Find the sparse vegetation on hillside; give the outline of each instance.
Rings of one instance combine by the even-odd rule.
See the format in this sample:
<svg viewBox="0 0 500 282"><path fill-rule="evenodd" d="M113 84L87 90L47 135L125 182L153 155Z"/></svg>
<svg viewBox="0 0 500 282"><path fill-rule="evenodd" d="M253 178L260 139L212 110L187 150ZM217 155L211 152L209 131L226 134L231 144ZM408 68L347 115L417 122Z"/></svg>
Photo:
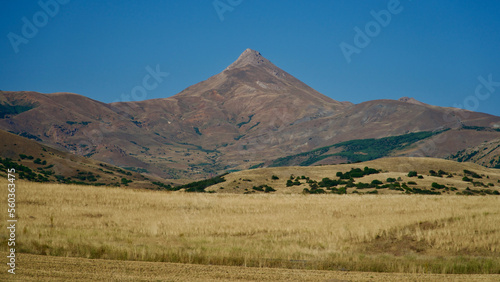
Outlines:
<svg viewBox="0 0 500 282"><path fill-rule="evenodd" d="M267 193L273 192L277 191L275 189L267 185L262 185L258 186L253 186L252 190L259 191Z"/></svg>
<svg viewBox="0 0 500 282"><path fill-rule="evenodd" d="M111 165L100 163L84 158L50 148L30 140L13 135L0 130L2 147L7 149L1 150L0 163L0 172L4 172L10 168L14 168L19 179L37 182L51 182L69 184L100 186L106 185L111 186L120 186L120 177L126 177L131 180L136 181L134 187L141 188L150 188L155 186L142 175L136 173L132 173ZM18 157L11 158L5 156L16 156L16 153ZM5 177L5 173L0 173L1 176Z"/></svg>
<svg viewBox="0 0 500 282"><path fill-rule="evenodd" d="M5 172L9 169L13 168L19 176L19 179L22 179L30 181L41 182L48 182L49 180L45 175L41 173L39 174L35 172L31 169L28 167L18 163L10 159L4 159L0 158L0 171Z"/></svg>
<svg viewBox="0 0 500 282"><path fill-rule="evenodd" d="M464 170L464 174L467 176L470 176L474 178L478 178L478 179L482 178L482 176L473 171L468 170Z"/></svg>
<svg viewBox="0 0 500 282"><path fill-rule="evenodd" d="M209 179L198 181L183 185L173 187L171 190L176 191L180 190L181 189L185 189L186 192L205 192L205 188L226 181L223 176L227 174L222 174L224 175L217 176Z"/></svg>
<svg viewBox="0 0 500 282"><path fill-rule="evenodd" d="M227 176L230 182L221 189L221 184L207 190L219 193L248 193L252 191L252 186L271 185L278 193L315 194L329 193L340 194L370 194L377 190L379 194L417 194L454 195L458 192L458 195L497 195L494 191L498 191L500 187L499 183L500 173L490 169L477 167L477 169L468 165L463 165L459 163L434 159L411 159L412 162L421 163L426 163L426 165L416 165L414 169L410 169L405 172L400 169L400 163L407 163L408 158L386 158L365 163L307 167L298 167L266 168L258 170L241 171ZM459 181L464 174L464 168L467 175L479 176L489 181L480 182L477 178L466 178L467 182ZM467 187L487 190L490 192L480 193L462 193ZM420 174L416 171L427 171L428 173ZM244 183L251 181L251 185ZM391 171L398 168L397 172Z"/></svg>
<svg viewBox="0 0 500 282"><path fill-rule="evenodd" d="M28 111L38 106L39 105L31 103L25 102L20 103L8 104L4 103L0 104L0 119L6 118L7 116L12 115L16 115L26 111Z"/></svg>
<svg viewBox="0 0 500 282"><path fill-rule="evenodd" d="M441 131L433 132L426 131L424 132L410 133L397 136L388 137L377 139L364 139L347 141L316 149L311 151L276 159L270 166L271 167L288 166L293 164L303 166L308 166L328 157L335 156L347 158L351 162L361 162L381 158L387 156L392 152L404 149L417 142L447 131L446 129ZM328 154L331 148L342 148L342 152ZM300 163L296 163L299 159Z"/></svg>

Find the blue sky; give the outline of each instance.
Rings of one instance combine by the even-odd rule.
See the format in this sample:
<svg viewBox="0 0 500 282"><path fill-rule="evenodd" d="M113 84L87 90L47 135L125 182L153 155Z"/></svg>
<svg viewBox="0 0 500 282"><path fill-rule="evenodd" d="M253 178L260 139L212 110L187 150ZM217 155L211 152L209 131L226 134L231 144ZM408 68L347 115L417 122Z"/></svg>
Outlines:
<svg viewBox="0 0 500 282"><path fill-rule="evenodd" d="M231 63L247 48L258 50L273 63L322 93L336 100L358 103L375 99L397 99L406 95L429 104L443 106L459 106L500 116L500 1L491 0L479 1L383 0L364 1L358 0L316 1L294 0L282 1L248 0L118 1L46 0L36 1L17 0L0 2L0 90L30 90L44 93L59 92L73 92L104 102L110 102L128 99L148 99L169 97L192 85L220 72ZM169 75L162 78L139 97L129 98L133 88L142 85L148 66L153 69L158 68ZM346 57L340 47L343 42L357 51ZM355 41L356 26L363 34ZM377 22L372 13L381 14L381 23ZM370 43L361 40L365 35Z"/></svg>

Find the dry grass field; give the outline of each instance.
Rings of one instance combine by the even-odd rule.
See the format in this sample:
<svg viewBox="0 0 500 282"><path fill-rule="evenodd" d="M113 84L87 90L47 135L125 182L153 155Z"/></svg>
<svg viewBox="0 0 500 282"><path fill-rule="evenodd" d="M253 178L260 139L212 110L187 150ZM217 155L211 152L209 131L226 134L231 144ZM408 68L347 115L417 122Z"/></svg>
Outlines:
<svg viewBox="0 0 500 282"><path fill-rule="evenodd" d="M18 181L17 186L17 213L19 217L17 233L17 252L48 256L129 261L182 263L239 267L256 267L312 270L381 272L455 274L500 274L500 196L462 196L448 195L434 196L412 195L336 195L266 194L197 194L178 192L165 192L118 188L42 184ZM0 234L1 251L7 251L7 231ZM1 213L1 228L5 231L6 213ZM88 271L95 273L101 272L98 265ZM6 204L6 193L2 193L0 201ZM500 276L484 276L488 279L500 280ZM19 271L26 267L20 261ZM2 180L1 185L6 186L6 181Z"/></svg>

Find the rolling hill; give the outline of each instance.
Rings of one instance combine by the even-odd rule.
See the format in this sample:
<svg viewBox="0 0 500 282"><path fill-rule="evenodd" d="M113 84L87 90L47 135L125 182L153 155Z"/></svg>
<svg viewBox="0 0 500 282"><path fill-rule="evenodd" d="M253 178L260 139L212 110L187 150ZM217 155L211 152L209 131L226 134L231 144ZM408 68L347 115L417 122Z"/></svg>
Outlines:
<svg viewBox="0 0 500 282"><path fill-rule="evenodd" d="M263 193L294 194L303 193L321 194L325 193L342 194L424 194L461 195L500 195L500 171L496 169L486 168L477 164L469 163L461 163L453 161L434 158L416 157L395 157L380 159L359 163L317 166L295 166L262 168L231 173L223 176L224 181L207 187L205 191L209 192L246 194Z"/></svg>
<svg viewBox="0 0 500 282"><path fill-rule="evenodd" d="M127 170L105 163L66 152L61 151L45 145L39 144L38 142L0 130L0 175L6 176L8 169L14 168L16 171L15 175L21 179L38 182L52 182L68 184L74 184L98 186L132 186L135 188L164 189L169 184L163 183L163 179L152 176L145 176L137 172Z"/></svg>

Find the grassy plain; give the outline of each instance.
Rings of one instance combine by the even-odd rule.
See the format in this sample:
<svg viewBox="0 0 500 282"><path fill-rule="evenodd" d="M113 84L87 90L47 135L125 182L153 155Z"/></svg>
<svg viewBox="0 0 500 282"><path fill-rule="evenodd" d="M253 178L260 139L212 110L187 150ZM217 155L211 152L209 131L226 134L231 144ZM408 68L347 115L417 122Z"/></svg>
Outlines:
<svg viewBox="0 0 500 282"><path fill-rule="evenodd" d="M495 196L477 196L367 195L236 194L199 194L137 190L133 189L32 183L19 181L17 185L18 222L17 237L17 252L40 255L130 261L165 262L208 265L260 267L317 270L384 272L467 274L500 274L500 198ZM1 251L7 251L7 233L1 232ZM5 230L6 213L1 213L1 228ZM6 204L6 193L2 193L1 201ZM487 276L498 280L499 276Z"/></svg>

